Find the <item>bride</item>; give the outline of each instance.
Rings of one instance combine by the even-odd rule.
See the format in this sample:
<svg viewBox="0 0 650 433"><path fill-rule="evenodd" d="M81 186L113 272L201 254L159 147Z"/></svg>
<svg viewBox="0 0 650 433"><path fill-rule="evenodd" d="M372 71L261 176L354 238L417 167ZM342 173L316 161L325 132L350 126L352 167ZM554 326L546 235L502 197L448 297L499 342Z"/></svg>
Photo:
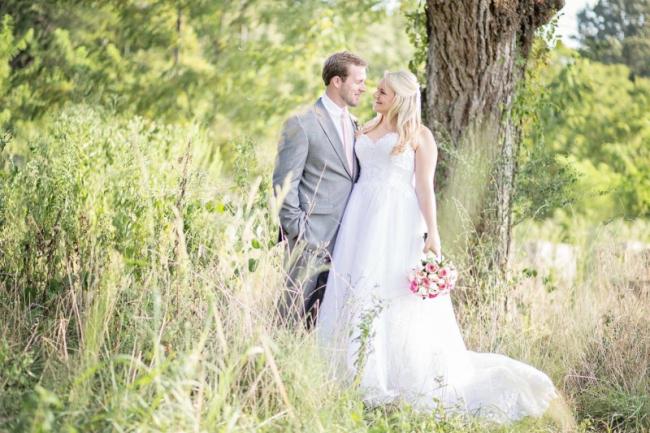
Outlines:
<svg viewBox="0 0 650 433"><path fill-rule="evenodd" d="M419 86L413 73L399 71L385 74L374 95L375 119L361 129L355 148L361 167L361 175L352 192L339 229L324 297L319 314L316 330L319 341L331 361L335 377L344 382L357 384L367 405L374 406L403 400L420 410L431 410L441 405L446 411L472 414L502 423L528 416L541 416L558 393L547 375L526 364L498 354L472 352L466 349L456 321L450 297L446 296L423 300L408 290L407 276L410 269L418 265L423 253L441 254L441 244L436 219L436 208L433 187L437 150L431 131L421 124ZM430 234L425 242L423 232Z"/></svg>

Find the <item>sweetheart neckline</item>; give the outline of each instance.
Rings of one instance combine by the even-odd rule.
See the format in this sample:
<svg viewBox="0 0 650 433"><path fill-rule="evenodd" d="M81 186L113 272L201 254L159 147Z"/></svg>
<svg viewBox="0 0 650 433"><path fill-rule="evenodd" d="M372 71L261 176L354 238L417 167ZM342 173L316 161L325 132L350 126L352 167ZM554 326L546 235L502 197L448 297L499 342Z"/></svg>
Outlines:
<svg viewBox="0 0 650 433"><path fill-rule="evenodd" d="M386 137L393 134L399 134L396 132L387 132L387 133L383 135L376 140L374 140L369 136L366 134L365 133L361 134L361 136L365 136L371 143L371 144L375 145L378 143Z"/></svg>

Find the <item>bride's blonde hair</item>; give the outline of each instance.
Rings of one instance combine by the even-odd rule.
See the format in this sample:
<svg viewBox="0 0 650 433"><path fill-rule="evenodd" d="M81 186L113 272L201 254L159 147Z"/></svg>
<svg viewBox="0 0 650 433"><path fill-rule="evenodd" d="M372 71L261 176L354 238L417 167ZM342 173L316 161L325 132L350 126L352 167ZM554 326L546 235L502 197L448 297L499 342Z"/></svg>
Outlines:
<svg viewBox="0 0 650 433"><path fill-rule="evenodd" d="M394 155L402 153L408 144L415 149L416 145L416 138L421 126L421 114L420 89L415 75L407 71L401 70L394 72L385 72L384 77L386 85L394 91L395 95L392 105L386 114L387 119L391 124L395 119L399 139L390 153ZM379 114L362 128L361 133L365 133L374 129L379 125L383 118L383 114Z"/></svg>

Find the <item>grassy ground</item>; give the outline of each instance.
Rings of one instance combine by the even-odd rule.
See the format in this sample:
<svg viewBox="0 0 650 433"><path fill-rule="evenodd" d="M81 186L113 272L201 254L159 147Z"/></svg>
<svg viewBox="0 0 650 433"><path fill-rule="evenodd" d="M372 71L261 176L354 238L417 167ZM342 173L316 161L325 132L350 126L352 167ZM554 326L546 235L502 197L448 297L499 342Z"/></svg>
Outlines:
<svg viewBox="0 0 650 433"><path fill-rule="evenodd" d="M81 108L57 120L33 145L27 163L16 170L5 155L0 195L0 430L22 432L376 432L558 432L559 407L547 418L494 427L476 420L450 417L442 413L421 415L403 406L366 410L353 389L342 388L327 378L311 333L277 325L275 307L283 282L283 250L275 244L276 204L265 187L244 177L238 190L216 187L206 174L215 168L202 150L210 148L195 129L171 129L135 120L121 122ZM516 273L508 284L495 286L466 279L453 298L468 346L474 350L500 352L529 363L549 373L566 398L578 424L575 431L647 431L650 426L648 369L650 345L649 288L618 264L616 254L604 255L590 242L583 242L580 279L570 287L552 290ZM648 232L648 224L620 224L634 236ZM521 239L537 229L548 234L553 230L532 224L515 233Z"/></svg>

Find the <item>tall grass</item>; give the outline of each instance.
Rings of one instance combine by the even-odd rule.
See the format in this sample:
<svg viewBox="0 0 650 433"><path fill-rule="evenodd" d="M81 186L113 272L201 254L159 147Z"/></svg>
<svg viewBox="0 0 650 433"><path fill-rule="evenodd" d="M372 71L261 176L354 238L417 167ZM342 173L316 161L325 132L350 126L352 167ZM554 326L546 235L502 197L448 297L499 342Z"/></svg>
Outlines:
<svg viewBox="0 0 650 433"><path fill-rule="evenodd" d="M73 431L204 432L484 432L539 432L558 431L551 420L526 420L509 426L492 426L475 419L454 418L441 413L421 415L404 406L366 410L353 389L341 387L328 377L312 335L300 327L280 326L276 309L284 284L284 246L276 244L277 203L261 178L228 186L205 173L219 171L207 138L195 129L160 125L137 119L126 120L79 106L57 115L32 145L23 165L15 166L6 150L3 154L3 181L0 191L0 425L0 430L27 432ZM508 290L494 289L487 303L470 307L462 301L471 284L460 289L455 301L468 345L475 350L495 350L529 362L549 373L585 421L580 430L608 425L635 432L647 427L647 394L648 306L645 292L631 292L624 286L610 286L595 274L565 292L541 293L516 280Z"/></svg>
<svg viewBox="0 0 650 433"><path fill-rule="evenodd" d="M511 317L529 317L530 321L544 324L546 332L538 336L547 340L551 352L534 355L545 365L557 374L563 373L563 388L572 400L578 414L600 428L618 431L648 431L650 426L650 251L647 244L642 252L629 251L629 242L650 241L650 221L613 221L603 224L591 224L581 218L570 218L558 213L556 224L544 223L528 223L517 229L517 240L522 242L531 238L570 242L577 253L578 277L572 286L561 290L535 285L515 291L509 300L516 312ZM520 323L521 329L528 329L527 323L514 318Z"/></svg>

